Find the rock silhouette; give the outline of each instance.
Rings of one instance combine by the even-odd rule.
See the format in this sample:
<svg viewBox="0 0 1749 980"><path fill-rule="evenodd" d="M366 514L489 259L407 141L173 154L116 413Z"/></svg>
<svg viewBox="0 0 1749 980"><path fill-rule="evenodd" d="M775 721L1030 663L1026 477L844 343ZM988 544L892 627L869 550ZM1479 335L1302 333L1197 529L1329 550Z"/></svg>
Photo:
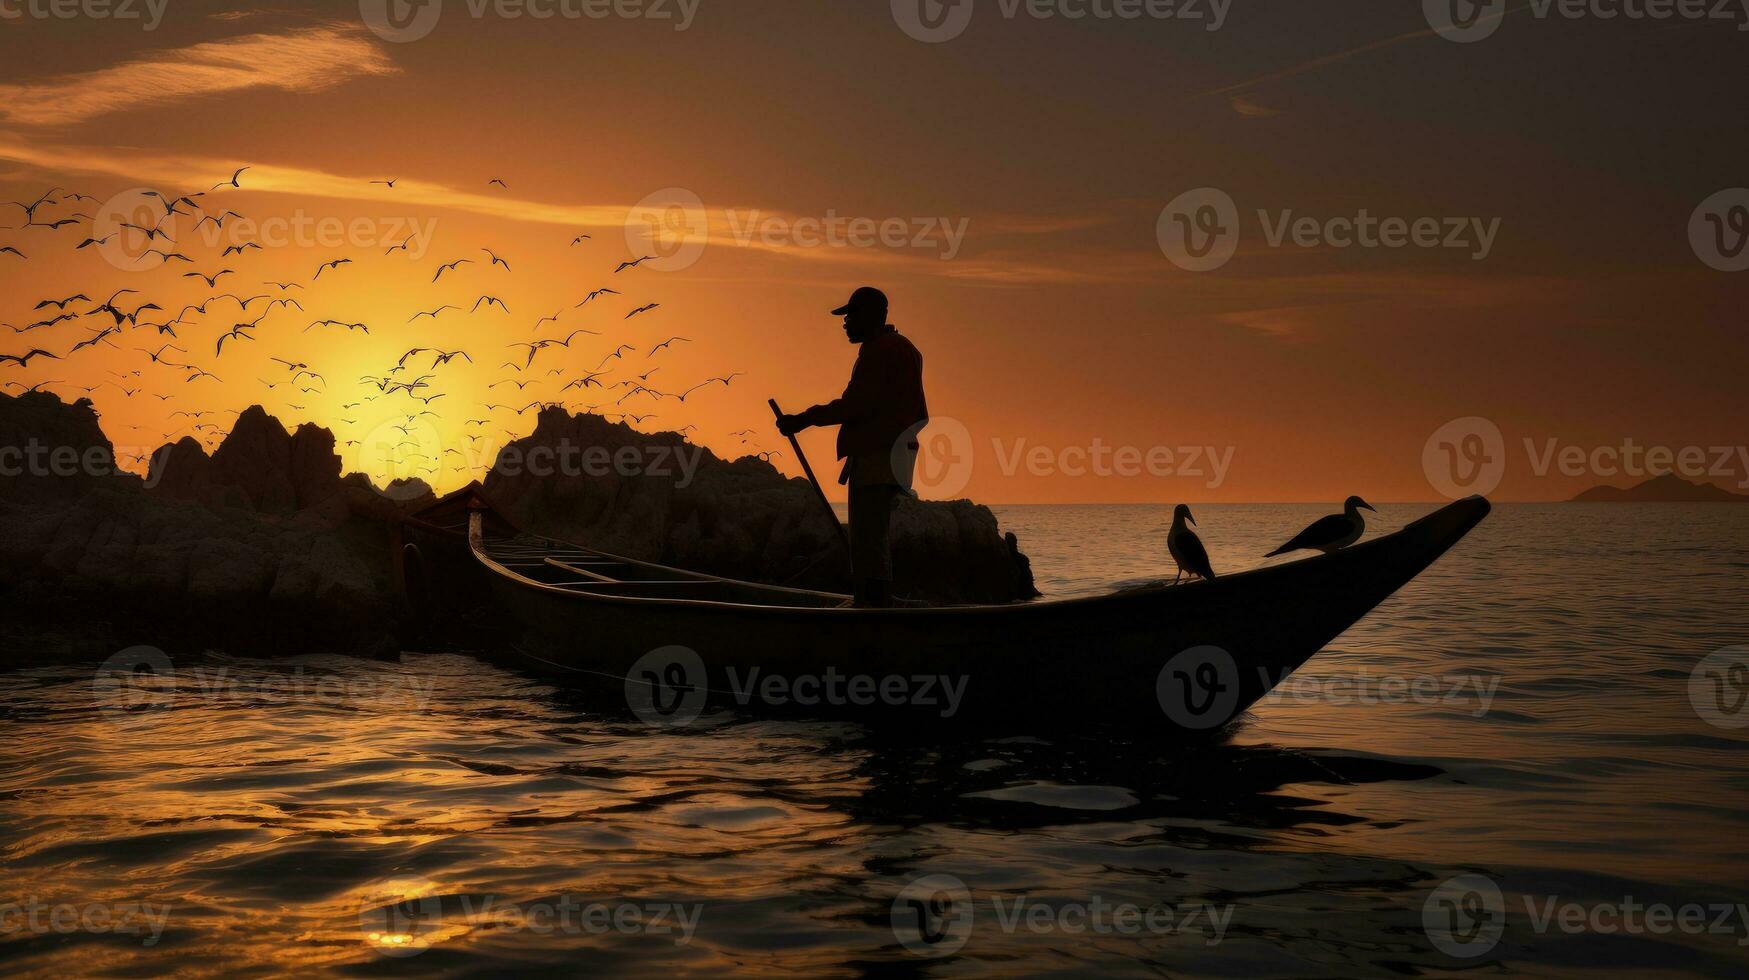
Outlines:
<svg viewBox="0 0 1749 980"><path fill-rule="evenodd" d="M550 407L540 413L533 433L506 446L483 484L492 501L522 528L628 557L728 577L845 592L850 583L841 545L804 479L787 477L754 455L727 461L673 433L642 433L602 417ZM1011 536L1004 537L991 510L967 501L936 502L904 499L893 519L893 559L898 590L907 596L939 602L1002 602L1036 597L1029 563ZM603 465L584 465L590 453ZM536 468L534 461L547 459L553 464ZM616 457L627 465L604 463Z"/></svg>
<svg viewBox="0 0 1749 980"><path fill-rule="evenodd" d="M388 522L394 508L368 485L341 481L331 434L307 425L292 435L258 407L243 413L236 430L211 457L191 438L161 449L148 481L108 468L114 452L87 400L68 404L45 392L0 398L0 444L61 446L89 463L73 471L32 465L0 482L0 661L110 651L142 642L161 646L228 645L252 653L323 649L369 651L392 649L396 625L396 596L389 577Z"/></svg>
<svg viewBox="0 0 1749 980"><path fill-rule="evenodd" d="M146 483L152 492L174 498L248 509L271 514L284 514L312 507L342 492L341 461L334 452L335 438L327 429L306 423L290 433L260 406L253 406L240 413L231 430L210 457L199 443L187 437L154 453Z"/></svg>
<svg viewBox="0 0 1749 980"><path fill-rule="evenodd" d="M308 424L291 432L257 405L245 411L212 454L188 437L155 452L146 481L113 468L114 451L87 399L68 404L48 392L0 397L0 446L39 447L67 464L7 467L0 483L0 662L84 655L145 643L168 647L211 646L255 654L309 650L392 653L409 627L391 562L391 526L431 497L429 486L413 479L380 490L361 474L343 474L331 432ZM691 480L649 472L539 476L524 468L495 470L486 482L490 494L523 526L609 550L726 575L838 590L846 572L832 528L807 499L808 487L752 456L727 462L671 433L647 435L607 420L550 409L516 451L567 444L667 454L670 468L681 449L697 461ZM1003 601L1035 595L1028 561L988 509L966 502L908 502L895 521L895 562L902 582L917 595L945 601Z"/></svg>
<svg viewBox="0 0 1749 980"><path fill-rule="evenodd" d="M1711 502L1740 503L1749 502L1749 495L1734 493L1710 483L1688 481L1673 473L1666 473L1630 487L1622 488L1606 485L1591 488L1575 496L1570 502L1581 503L1690 502Z"/></svg>

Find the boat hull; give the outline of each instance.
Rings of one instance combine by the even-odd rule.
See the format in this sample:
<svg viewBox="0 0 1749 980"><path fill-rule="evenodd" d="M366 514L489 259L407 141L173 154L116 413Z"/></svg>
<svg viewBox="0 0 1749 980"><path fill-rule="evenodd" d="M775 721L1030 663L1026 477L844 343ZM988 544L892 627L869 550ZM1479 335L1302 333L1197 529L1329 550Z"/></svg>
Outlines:
<svg viewBox="0 0 1749 980"><path fill-rule="evenodd" d="M1210 731L1230 721L1462 539L1489 511L1487 500L1472 498L1451 504L1395 533L1331 554L1185 585L1149 587L1093 598L1006 605L883 610L814 608L587 594L527 581L480 554L499 601L523 632L515 648L522 666L569 679L655 724L687 723L714 709L905 721L1103 722L1148 728Z"/></svg>

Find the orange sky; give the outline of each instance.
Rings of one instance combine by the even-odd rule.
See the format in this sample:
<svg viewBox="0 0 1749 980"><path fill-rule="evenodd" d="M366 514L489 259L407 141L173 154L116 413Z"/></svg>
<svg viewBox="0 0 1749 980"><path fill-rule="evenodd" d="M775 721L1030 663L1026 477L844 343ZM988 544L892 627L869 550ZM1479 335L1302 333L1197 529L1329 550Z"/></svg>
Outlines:
<svg viewBox="0 0 1749 980"><path fill-rule="evenodd" d="M893 321L923 349L934 429L972 462L953 487L982 502L1438 499L1422 460L1430 435L1454 417L1486 417L1504 436L1503 499L1555 499L1619 476L1536 472L1533 447L1742 445L1745 277L1698 261L1686 229L1699 202L1745 180L1740 35L1729 26L1511 22L1484 44L1455 44L1430 34L1416 9L1335 19L1305 11L1232 11L1219 32L1188 24L1007 20L988 8L959 39L925 45L898 29L887 4L705 3L685 31L659 19L515 20L451 3L430 36L400 44L366 30L357 3L230 9L218 4L171 4L154 30L112 19L12 19L0 29L0 198L28 202L55 186L94 198L44 205L37 222L89 213L60 229L25 227L22 207L1 208L0 257L0 322L21 328L43 317L38 301L135 289L117 304L158 303L157 323L218 292L295 298L214 357L215 337L264 311L221 300L176 326L178 354L224 379L192 381L138 351L172 339L147 326L71 355L105 314L0 337L0 352L41 346L65 358L0 369L1 378L91 397L117 446L151 450L191 421L172 412L237 410L257 401L285 420L333 427L356 467L379 477L420 471L418 460L383 461L378 437L425 405L363 385L415 346L467 350L474 360L432 368L421 354L399 378L434 372L417 435L442 488L474 476L496 443L533 425L533 400L650 414L642 430L697 426L692 438L726 456L781 449L776 466L797 473L763 403L770 396L797 410L840 390L854 355L828 310L865 281L889 291ZM1498 229L1485 259L1461 249L1272 245L1267 224L1281 216L1356 216L1475 218ZM1167 260L1155 232L1163 207L1183 192L1212 185L1238 202L1238 253L1217 271L1187 272ZM73 248L139 203L142 188L208 193L200 208L245 216L218 233L195 212L165 227L191 262L127 269L146 243L124 228L107 247ZM1198 452L1197 474L1102 474L1076 468L1094 446ZM638 349L608 365L607 384L645 374L664 393L735 371L744 375L678 400L562 387L623 342ZM804 222L833 216L903 230L903 244L815 245ZM700 203L654 244L660 261L615 274L616 264L640 255L651 196ZM579 329L600 330L513 372L514 344ZM306 362L327 381L303 393L272 357ZM817 469L832 474L829 431L803 437ZM329 318L370 325L366 334L307 324ZM464 309L410 324L409 316L448 303ZM183 274L231 270L213 289ZM1749 481L1748 461L1713 482ZM246 165L240 188L210 188ZM466 312L484 294L509 306ZM440 263L472 259L433 284ZM574 306L601 286L623 293Z"/></svg>

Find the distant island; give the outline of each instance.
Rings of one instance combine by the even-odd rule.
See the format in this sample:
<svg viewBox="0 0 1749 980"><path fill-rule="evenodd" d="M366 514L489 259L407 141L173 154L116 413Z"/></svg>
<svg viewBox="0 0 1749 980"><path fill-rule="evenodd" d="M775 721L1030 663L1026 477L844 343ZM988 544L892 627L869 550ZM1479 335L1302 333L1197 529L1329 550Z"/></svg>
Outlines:
<svg viewBox="0 0 1749 980"><path fill-rule="evenodd" d="M1620 488L1606 485L1594 487L1575 496L1570 502L1632 503L1647 502L1694 502L1749 503L1749 495L1733 493L1711 484L1687 481L1672 473L1656 477L1629 488Z"/></svg>

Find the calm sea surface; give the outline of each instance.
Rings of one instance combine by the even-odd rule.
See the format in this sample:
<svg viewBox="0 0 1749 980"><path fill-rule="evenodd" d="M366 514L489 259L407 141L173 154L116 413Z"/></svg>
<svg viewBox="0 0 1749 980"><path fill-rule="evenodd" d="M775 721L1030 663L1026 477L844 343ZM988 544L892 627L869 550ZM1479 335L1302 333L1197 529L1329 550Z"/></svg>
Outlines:
<svg viewBox="0 0 1749 980"><path fill-rule="evenodd" d="M465 655L407 653L399 664L325 657L263 662L238 651L179 661L156 677L116 679L91 664L2 674L0 974L137 977L151 974L535 976L580 974L1394 976L1474 970L1544 975L1744 976L1749 964L1749 728L1749 660L1714 652L1749 642L1749 507L1506 505L1434 567L1333 644L1219 739L1199 743L1066 737L1021 730L918 739L835 724L722 717L680 732L589 712L574 693ZM1048 594L1082 594L1163 576L1166 508L1002 507ZM1325 508L1207 506L1196 511L1218 572L1242 570ZM1403 525L1430 506L1384 506L1368 535Z"/></svg>

